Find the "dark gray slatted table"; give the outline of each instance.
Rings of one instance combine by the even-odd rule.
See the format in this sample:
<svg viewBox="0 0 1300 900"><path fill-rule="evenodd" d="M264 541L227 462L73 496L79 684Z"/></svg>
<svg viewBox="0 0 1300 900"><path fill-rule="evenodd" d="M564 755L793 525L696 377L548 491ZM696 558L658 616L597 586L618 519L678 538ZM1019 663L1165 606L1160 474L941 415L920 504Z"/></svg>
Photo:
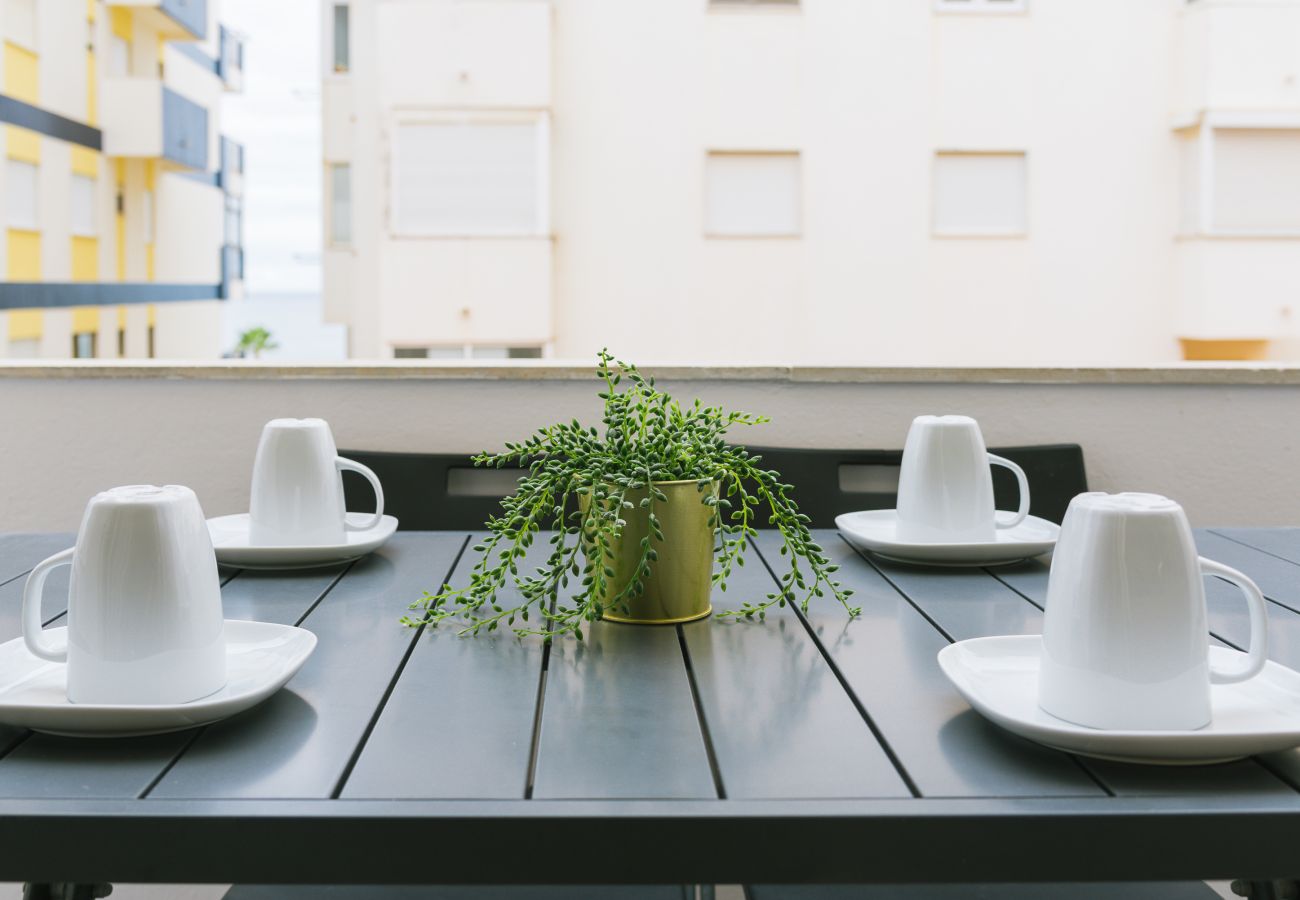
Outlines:
<svg viewBox="0 0 1300 900"><path fill-rule="evenodd" d="M763 624L704 621L674 628L597 624L585 643L521 641L502 635L463 640L447 628L417 633L396 621L422 589L463 580L471 562L466 533L401 533L377 554L348 566L297 573L223 572L226 616L300 624L319 635L319 649L289 687L255 710L207 728L143 739L71 740L0 727L0 880L312 883L804 883L1285 878L1300 875L1300 752L1212 767L1154 768L1080 759L1009 736L971 711L941 675L934 655L953 639L1040 630L1048 569L1041 561L1003 569L932 570L868 561L831 531L818 534L864 610L852 623L830 602L815 603L807 617L786 608ZM1300 529L1201 531L1202 553L1248 571L1269 594L1274 658L1300 669ZM24 573L68 538L0 535L0 641L17 637ZM765 533L721 602L760 596L773 588L778 539ZM1231 587L1212 580L1209 593L1213 639L1235 647L1245 639L1246 609ZM49 597L66 590L66 568L52 574Z"/></svg>

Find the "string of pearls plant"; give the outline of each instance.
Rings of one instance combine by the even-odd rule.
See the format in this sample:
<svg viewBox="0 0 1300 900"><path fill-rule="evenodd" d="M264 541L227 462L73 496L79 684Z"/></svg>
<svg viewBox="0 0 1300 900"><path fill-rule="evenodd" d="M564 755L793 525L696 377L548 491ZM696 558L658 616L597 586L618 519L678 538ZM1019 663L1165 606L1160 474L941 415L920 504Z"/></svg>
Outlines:
<svg viewBox="0 0 1300 900"><path fill-rule="evenodd" d="M425 593L402 621L409 626L436 626L452 617L460 621L462 635L493 631L503 624L521 635L541 635L545 640L567 633L582 641L583 627L642 593L659 557L656 546L665 540L655 506L667 500L655 482L695 480L701 503L713 509L709 524L715 536L713 584L724 593L734 566L744 566L746 551L761 521L781 532L781 554L789 563L777 590L716 615L762 620L770 607L797 599L805 611L812 597L834 596L853 617L861 610L848 604L851 592L832 577L837 570L810 534L808 517L799 512L791 491L777 472L760 467L761 458L723 439L732 426L766 423L768 418L694 403L684 407L631 365L601 350L596 374L603 382L603 432L575 421L545 427L520 443L506 443L504 452L475 455L474 465L499 468L515 460L527 470L514 494L501 500L502 512L488 521L489 537L472 549L479 556L466 586ZM630 513L640 506L649 517L649 534L641 540L639 561L626 584L610 584L616 574L609 564ZM520 563L539 533L550 530L547 561L532 572L520 572ZM516 587L508 601L501 596L509 581ZM644 494L636 505L627 497Z"/></svg>

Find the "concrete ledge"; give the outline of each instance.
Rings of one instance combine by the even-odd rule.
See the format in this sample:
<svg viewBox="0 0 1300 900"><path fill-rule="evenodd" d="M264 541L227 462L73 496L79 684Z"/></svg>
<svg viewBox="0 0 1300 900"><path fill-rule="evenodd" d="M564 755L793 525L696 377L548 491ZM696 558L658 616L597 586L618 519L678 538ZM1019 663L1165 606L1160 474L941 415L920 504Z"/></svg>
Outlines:
<svg viewBox="0 0 1300 900"><path fill-rule="evenodd" d="M637 361L642 370L666 381L768 382L842 384L1050 384L1300 385L1300 366L1292 364L1211 362L1142 367L897 367L696 365ZM521 360L475 363L405 360L320 364L289 364L236 360L190 364L164 360L64 360L58 361L0 360L0 380L95 379L234 381L316 380L495 381L587 381L594 377L594 364L576 364L570 360Z"/></svg>

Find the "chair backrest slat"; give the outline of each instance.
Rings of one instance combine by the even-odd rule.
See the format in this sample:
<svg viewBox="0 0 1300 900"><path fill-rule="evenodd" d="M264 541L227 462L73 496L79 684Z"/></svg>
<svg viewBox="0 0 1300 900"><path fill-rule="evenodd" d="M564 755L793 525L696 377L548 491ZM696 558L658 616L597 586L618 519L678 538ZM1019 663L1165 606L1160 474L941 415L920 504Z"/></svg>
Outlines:
<svg viewBox="0 0 1300 900"><path fill-rule="evenodd" d="M402 530L475 530L500 511L499 499L511 492L521 472L517 467L489 470L475 469L468 455L341 450L340 454L373 468L385 488L386 512L398 518ZM890 508L896 504L897 471L902 459L902 450L841 450L749 447L750 452L762 457L762 467L779 471L784 481L795 486L794 497L815 528L833 527L836 515L857 510ZM1072 497L1088 489L1082 448L1074 444L989 448L1023 467L1031 487L1031 514L1059 524ZM350 510L363 511L374 507L369 487L358 475L344 473L345 496ZM993 468L995 498L999 509L1014 509L1017 504L1015 480L1003 467Z"/></svg>

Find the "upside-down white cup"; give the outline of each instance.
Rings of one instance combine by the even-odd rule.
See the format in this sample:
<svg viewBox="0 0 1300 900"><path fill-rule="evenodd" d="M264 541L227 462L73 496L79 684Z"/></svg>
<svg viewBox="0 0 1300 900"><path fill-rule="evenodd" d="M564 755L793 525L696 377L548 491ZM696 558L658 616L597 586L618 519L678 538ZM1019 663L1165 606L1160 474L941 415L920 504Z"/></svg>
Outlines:
<svg viewBox="0 0 1300 900"><path fill-rule="evenodd" d="M920 543L990 542L996 539L996 530L1018 526L1027 516L1030 500L1028 482L1022 469L1013 462L987 452L978 423L971 417L955 415L935 416L928 415L915 418L907 435L901 467L897 501L898 539ZM996 516L990 465L1006 466L1015 475L1019 488L1019 508L1012 518L1000 521Z"/></svg>
<svg viewBox="0 0 1300 900"><path fill-rule="evenodd" d="M40 658L67 664L68 700L86 704L178 704L198 699L222 689L227 679L223 616L216 560L203 513L194 492L187 487L134 485L111 489L92 497L85 511L75 546L37 564L26 583L23 601L23 637L29 652ZM42 631L42 596L49 571L61 565L72 565L68 602L66 645Z"/></svg>
<svg viewBox="0 0 1300 900"><path fill-rule="evenodd" d="M1210 684L1245 681L1259 673L1267 655L1266 607L1258 587L1241 572L1198 556L1186 514L1178 503L1155 494L1090 492L1078 495L1070 502L1052 560L1047 597L1039 685L1039 707L1060 719L1099 729L1150 730L1194 730L1211 721ZM1249 651L1235 670L1220 671L1209 666L1205 575L1216 575L1238 586L1247 600L1251 630Z"/></svg>
<svg viewBox="0 0 1300 900"><path fill-rule="evenodd" d="M381 485L374 472L364 465L339 456L328 423L319 418L297 419L273 419L264 426L254 462L250 499L250 544L264 546L340 545L346 541L346 531L366 531L379 524L383 515L384 499ZM349 523L346 518L342 477L342 470L357 471L369 481L376 495L376 512L361 525Z"/></svg>

